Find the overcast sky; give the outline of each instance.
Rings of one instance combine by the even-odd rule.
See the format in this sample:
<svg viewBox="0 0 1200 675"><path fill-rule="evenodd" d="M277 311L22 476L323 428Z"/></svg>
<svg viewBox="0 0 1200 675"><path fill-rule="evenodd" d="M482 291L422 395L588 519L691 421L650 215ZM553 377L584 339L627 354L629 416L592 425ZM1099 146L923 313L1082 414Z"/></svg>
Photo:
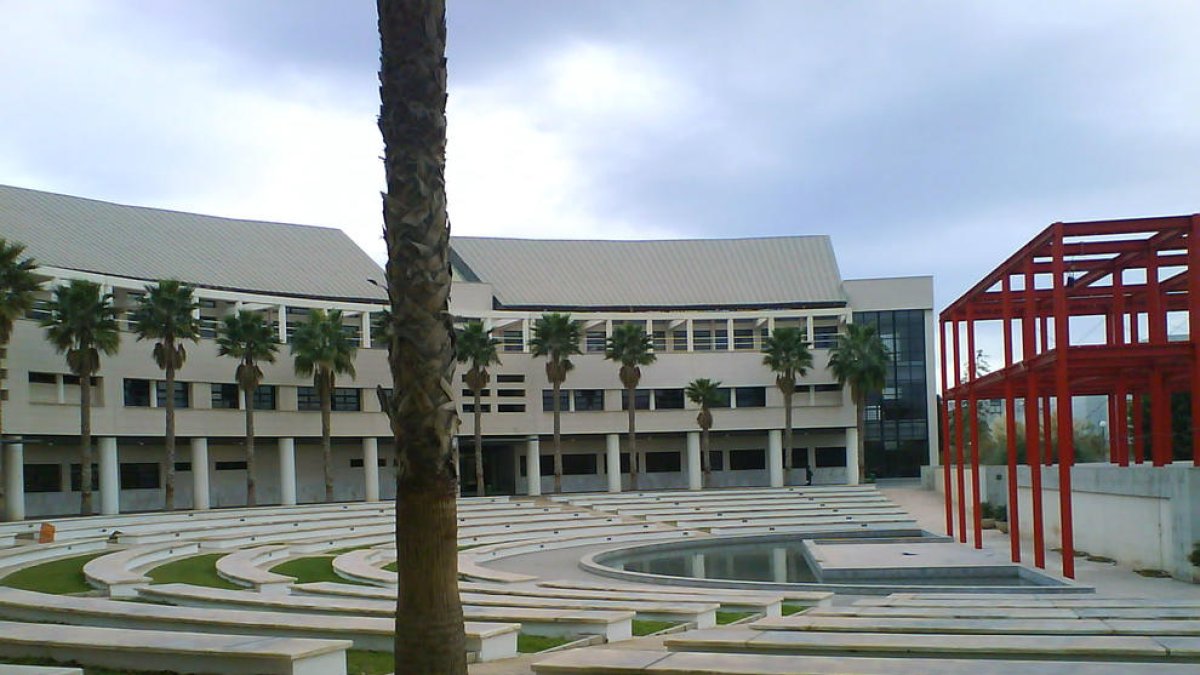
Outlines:
<svg viewBox="0 0 1200 675"><path fill-rule="evenodd" d="M452 226L456 234L546 237L659 238L830 233L845 277L935 274L940 308L1049 222L1200 212L1200 39L1200 3L1180 0L964 1L449 0L449 193ZM0 0L0 183L127 203L221 215L342 227L380 259L381 144L376 126L378 49L373 1L364 0Z"/></svg>

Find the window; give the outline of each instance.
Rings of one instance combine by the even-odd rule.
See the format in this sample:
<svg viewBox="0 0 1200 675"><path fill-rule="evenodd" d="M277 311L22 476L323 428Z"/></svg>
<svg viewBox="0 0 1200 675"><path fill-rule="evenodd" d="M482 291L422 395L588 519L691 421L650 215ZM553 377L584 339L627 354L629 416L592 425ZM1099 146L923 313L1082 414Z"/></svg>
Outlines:
<svg viewBox="0 0 1200 675"><path fill-rule="evenodd" d="M635 408L638 410L648 410L650 407L650 402L651 390L645 389L637 389L635 392ZM628 390L622 390L622 410L628 410Z"/></svg>
<svg viewBox="0 0 1200 675"><path fill-rule="evenodd" d="M737 408L764 407L766 404L766 387L738 387L734 389L736 405Z"/></svg>
<svg viewBox="0 0 1200 675"><path fill-rule="evenodd" d="M814 326L813 347L819 349L831 349L836 346L838 331L838 325L830 326Z"/></svg>
<svg viewBox="0 0 1200 675"><path fill-rule="evenodd" d="M214 409L238 409L240 406L240 398L238 386L235 384L219 384L215 383L211 385L211 407Z"/></svg>
<svg viewBox="0 0 1200 675"><path fill-rule="evenodd" d="M655 409L659 410L684 409L684 389L654 389Z"/></svg>
<svg viewBox="0 0 1200 675"><path fill-rule="evenodd" d="M816 450L816 465L819 468L836 467L846 467L846 448L842 447L818 447Z"/></svg>
<svg viewBox="0 0 1200 675"><path fill-rule="evenodd" d="M28 382L31 384L48 384L52 385L56 384L56 375L52 373L30 372L28 374Z"/></svg>
<svg viewBox="0 0 1200 675"><path fill-rule="evenodd" d="M731 399L732 389L727 387L717 388L716 397L716 401L712 407L715 408L729 408L731 405Z"/></svg>
<svg viewBox="0 0 1200 675"><path fill-rule="evenodd" d="M564 475L593 475L598 473L597 468L597 454L585 453L587 454L566 454L562 455L562 467Z"/></svg>
<svg viewBox="0 0 1200 675"><path fill-rule="evenodd" d="M552 476L554 472L554 468L553 455L539 455L539 471L542 476Z"/></svg>
<svg viewBox="0 0 1200 675"><path fill-rule="evenodd" d="M24 469L24 490L28 493L38 493L61 492L62 486L61 466L57 464L25 464Z"/></svg>
<svg viewBox="0 0 1200 675"><path fill-rule="evenodd" d="M190 407L190 383L175 381L175 408L186 408ZM165 381L156 381L156 400L159 406L165 406L167 394L166 385Z"/></svg>
<svg viewBox="0 0 1200 675"><path fill-rule="evenodd" d="M190 472L192 469L192 462L176 462L174 466L176 472Z"/></svg>
<svg viewBox="0 0 1200 675"><path fill-rule="evenodd" d="M694 351L711 351L713 347L712 331L707 328L702 328L696 327L693 331L693 347Z"/></svg>
<svg viewBox="0 0 1200 675"><path fill-rule="evenodd" d="M715 471L720 471L724 470L724 453L721 451L709 451L710 470Z"/></svg>
<svg viewBox="0 0 1200 675"><path fill-rule="evenodd" d="M150 381L142 379L127 379L124 380L124 405L128 407L150 407Z"/></svg>
<svg viewBox="0 0 1200 675"><path fill-rule="evenodd" d="M645 452L645 469L646 473L679 472L682 466L681 453L677 451L655 451L655 452Z"/></svg>
<svg viewBox="0 0 1200 675"><path fill-rule="evenodd" d="M357 388L342 388L338 387L334 389L332 400L332 410L336 412L357 412L361 411L361 389Z"/></svg>
<svg viewBox="0 0 1200 675"><path fill-rule="evenodd" d="M519 330L506 330L502 332L501 342L504 352L521 352L524 350L523 331Z"/></svg>
<svg viewBox="0 0 1200 675"><path fill-rule="evenodd" d="M667 350L667 331L663 330L655 330L652 334L652 347L655 352L662 352Z"/></svg>
<svg viewBox="0 0 1200 675"><path fill-rule="evenodd" d="M277 389L276 385L259 385L256 389L253 395L253 402L255 410L276 410L276 399Z"/></svg>
<svg viewBox="0 0 1200 675"><path fill-rule="evenodd" d="M760 470L766 468L766 455L765 450L757 449L759 450L730 450L729 457L730 470Z"/></svg>
<svg viewBox="0 0 1200 675"><path fill-rule="evenodd" d="M755 350L754 328L735 328L734 333L734 350Z"/></svg>
<svg viewBox="0 0 1200 675"><path fill-rule="evenodd" d="M585 351L588 353L601 353L605 351L606 341L606 333L604 328L586 330L585 337Z"/></svg>
<svg viewBox="0 0 1200 675"><path fill-rule="evenodd" d="M592 390L574 390L573 394L574 398L574 407L575 411L604 411L604 390L600 389Z"/></svg>
<svg viewBox="0 0 1200 675"><path fill-rule="evenodd" d="M502 404L497 404L497 411L500 413L522 413L526 411L526 406L523 404Z"/></svg>
<svg viewBox="0 0 1200 675"><path fill-rule="evenodd" d="M348 461L351 468L364 468L364 460L361 458L353 458ZM379 458L377 461L377 466L383 468L387 467L387 461L383 458Z"/></svg>
<svg viewBox="0 0 1200 675"><path fill-rule="evenodd" d="M554 408L554 398L552 389L548 389L542 391L542 410L545 412L552 412ZM560 411L569 411L569 390L560 390L559 403Z"/></svg>
<svg viewBox="0 0 1200 675"><path fill-rule="evenodd" d="M464 413L473 413L476 411L473 403L462 403L462 409ZM481 403L479 409L480 413L491 413L491 405L486 403Z"/></svg>
<svg viewBox="0 0 1200 675"><path fill-rule="evenodd" d="M499 389L497 393L499 397L519 398L525 396L525 389Z"/></svg>
<svg viewBox="0 0 1200 675"><path fill-rule="evenodd" d="M320 399L315 387L309 386L307 387L298 387L297 392L297 405L299 411L317 411L321 409Z"/></svg>
<svg viewBox="0 0 1200 675"><path fill-rule="evenodd" d="M525 375L521 374L498 374L496 377L496 383L525 383Z"/></svg>
<svg viewBox="0 0 1200 675"><path fill-rule="evenodd" d="M228 471L247 470L247 462L243 461L217 461L215 464L215 470L220 471Z"/></svg>
<svg viewBox="0 0 1200 675"><path fill-rule="evenodd" d="M67 374L63 375L64 385L79 386L81 383L79 376L71 374ZM100 381L100 377L92 377L89 384L93 387L99 386Z"/></svg>
<svg viewBox="0 0 1200 675"><path fill-rule="evenodd" d="M142 489L156 489L160 487L160 468L158 463L121 463L119 469L121 490Z"/></svg>
<svg viewBox="0 0 1200 675"><path fill-rule="evenodd" d="M465 388L461 390L461 395L464 397L474 397L474 393L470 388ZM485 388L480 390L480 397L487 397L491 395L490 389Z"/></svg>
<svg viewBox="0 0 1200 675"><path fill-rule="evenodd" d="M79 492L82 484L81 475L81 464L76 463L71 465L70 471L71 492ZM97 464L92 464L91 475L91 488L94 492L99 489L99 473Z"/></svg>
<svg viewBox="0 0 1200 675"><path fill-rule="evenodd" d="M686 328L680 328L672 331L670 335L671 339L670 346L671 351L687 351L687 332Z"/></svg>
<svg viewBox="0 0 1200 675"><path fill-rule="evenodd" d="M834 383L832 384L822 384L814 385L813 390L817 393L821 393L842 392L842 386L838 384Z"/></svg>

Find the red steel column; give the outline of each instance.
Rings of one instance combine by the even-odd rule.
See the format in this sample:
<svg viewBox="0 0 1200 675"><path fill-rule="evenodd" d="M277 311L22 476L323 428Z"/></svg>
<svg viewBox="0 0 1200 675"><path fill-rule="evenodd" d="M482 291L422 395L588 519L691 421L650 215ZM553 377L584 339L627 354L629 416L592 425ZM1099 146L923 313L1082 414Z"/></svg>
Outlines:
<svg viewBox="0 0 1200 675"><path fill-rule="evenodd" d="M1070 341L1064 255L1064 239L1062 223L1057 223L1054 228L1052 263L1054 282L1053 290L1055 323L1055 376L1058 422L1058 448L1059 486L1062 550L1062 572L1065 577L1074 579L1073 520L1071 490L1071 468L1074 462L1072 411L1069 376L1068 357Z"/></svg>
<svg viewBox="0 0 1200 675"><path fill-rule="evenodd" d="M1106 414L1106 426L1108 430L1108 434L1109 463L1116 464L1119 462L1119 454L1116 427L1116 396L1111 394L1106 396L1107 409Z"/></svg>
<svg viewBox="0 0 1200 675"><path fill-rule="evenodd" d="M1189 392L1190 390L1193 465L1200 468L1200 335L1200 260L1200 215L1192 215L1188 235L1188 289L1189 339L1192 349L1192 363Z"/></svg>
<svg viewBox="0 0 1200 675"><path fill-rule="evenodd" d="M952 441L949 428L948 401L947 395L949 388L947 367L946 330L946 322L942 319L939 323L939 337L941 357L941 380L943 393L939 408L942 432L941 436L943 448L943 473L945 504L947 536L954 536L954 531L951 466L953 456L952 449Z"/></svg>
<svg viewBox="0 0 1200 675"><path fill-rule="evenodd" d="M965 420L963 416L964 401L961 397L960 390L962 382L960 343L960 333L956 319L952 322L953 340L953 347L952 351L954 362L955 404L956 465L958 509L959 521L959 536L960 542L966 542L966 507L964 461L964 430Z"/></svg>
<svg viewBox="0 0 1200 675"><path fill-rule="evenodd" d="M1010 274L1005 272L1002 282L1002 304L1005 380L1004 386L1005 426L1007 464L1007 509L1008 515L1011 559L1015 564L1021 561L1018 508L1015 397L1012 376L1009 370L1013 363L1013 332L1012 328L1011 299L1012 292Z"/></svg>
<svg viewBox="0 0 1200 675"><path fill-rule="evenodd" d="M1042 471L1039 447L1038 408L1039 400L1037 376L1031 367L1026 372L1027 379L1025 401L1026 447L1026 461L1030 471L1034 557L1035 567L1045 569L1045 556L1042 493ZM1031 261L1028 261L1025 270L1026 312L1022 325L1024 334L1023 359L1027 364L1031 362L1036 352L1036 318L1038 312L1034 290L1035 280Z"/></svg>
<svg viewBox="0 0 1200 675"><path fill-rule="evenodd" d="M1128 386L1126 376L1122 374L1118 380L1117 387L1115 420L1110 425L1110 433L1114 434L1118 440L1117 448L1118 464L1123 467L1128 467L1130 458L1129 445L1128 405L1127 396Z"/></svg>
<svg viewBox="0 0 1200 675"><path fill-rule="evenodd" d="M1142 393L1139 389L1134 389L1132 398L1133 410L1133 419L1134 453L1136 464L1143 464L1145 460L1145 440L1144 417L1144 403Z"/></svg>
<svg viewBox="0 0 1200 675"><path fill-rule="evenodd" d="M975 325L971 306L968 304L966 321L968 351L970 355L968 366L969 380L968 385L968 407L971 450L971 473L973 528L974 546L978 549L982 549L982 527L979 466L980 462L979 451L978 399L976 388L977 369L975 345Z"/></svg>
<svg viewBox="0 0 1200 675"><path fill-rule="evenodd" d="M1044 466L1052 466L1054 462L1055 454L1054 442L1056 434L1054 428L1051 397L1047 394L1043 399L1042 407L1043 417L1042 425L1044 430L1043 449Z"/></svg>
<svg viewBox="0 0 1200 675"><path fill-rule="evenodd" d="M1166 386L1164 375L1161 369L1155 368L1150 374L1151 397L1151 458L1154 466L1162 466L1169 462L1171 451L1170 447L1172 431L1169 398L1170 394Z"/></svg>

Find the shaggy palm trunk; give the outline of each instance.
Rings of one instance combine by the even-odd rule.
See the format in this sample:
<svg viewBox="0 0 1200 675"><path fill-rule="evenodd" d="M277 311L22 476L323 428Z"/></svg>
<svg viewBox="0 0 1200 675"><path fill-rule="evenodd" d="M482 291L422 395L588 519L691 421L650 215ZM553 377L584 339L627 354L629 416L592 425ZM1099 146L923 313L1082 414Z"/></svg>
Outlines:
<svg viewBox="0 0 1200 675"><path fill-rule="evenodd" d="M790 391L784 391L785 417L784 442L784 466L786 471L792 468L791 464L793 437L793 411L792 406L794 393Z"/></svg>
<svg viewBox="0 0 1200 675"><path fill-rule="evenodd" d="M451 278L449 259L449 227L445 201L446 85L444 0L377 0L381 41L381 109L379 123L385 146L384 237L388 253L386 276L395 332L387 355L396 395L388 412L398 453L396 523L398 589L394 649L396 674L466 675L465 625L458 590L456 493L458 481L451 441L458 422L453 399L455 359L452 318L448 306Z"/></svg>
<svg viewBox="0 0 1200 675"><path fill-rule="evenodd" d="M245 407L245 440L247 501L246 506L256 506L255 456L254 404L253 388L244 389Z"/></svg>
<svg viewBox="0 0 1200 675"><path fill-rule="evenodd" d="M701 434L701 459L703 479L702 484L704 488L710 487L711 483L711 463L709 453L709 438L710 434L708 428L703 428Z"/></svg>
<svg viewBox="0 0 1200 675"><path fill-rule="evenodd" d="M633 491L638 490L638 468L639 466L636 442L636 403L635 399L636 385L627 388L628 414L628 444L630 456L630 486Z"/></svg>
<svg viewBox="0 0 1200 675"><path fill-rule="evenodd" d="M481 389L474 389L474 432L475 466L476 490L477 496L482 497L486 496L486 491L484 481L484 471L482 453L482 439L481 424L482 420L481 405Z"/></svg>
<svg viewBox="0 0 1200 675"><path fill-rule="evenodd" d="M861 484L865 482L865 440L864 438L865 414L864 408L865 404L865 396L861 394L855 394L856 412L857 447L859 482Z"/></svg>
<svg viewBox="0 0 1200 675"><path fill-rule="evenodd" d="M175 394L175 382L176 374L174 364L169 362L165 373L167 395L165 410L165 444L166 458L164 500L164 509L169 511L175 508L175 459L176 455ZM168 340L164 345L164 350L170 358L174 358L174 343Z"/></svg>
<svg viewBox="0 0 1200 675"><path fill-rule="evenodd" d="M332 502L334 489L332 467L331 428L331 414L333 386L332 377L321 372L322 381L321 390L321 415L325 497L325 502Z"/></svg>
<svg viewBox="0 0 1200 675"><path fill-rule="evenodd" d="M561 382L556 379L553 383L553 439L554 443L553 458L554 484L554 493L562 493L562 466L561 443L561 427L560 422L561 414Z"/></svg>
<svg viewBox="0 0 1200 675"><path fill-rule="evenodd" d="M91 408L91 397L90 374L82 374L80 378L80 447L81 469L80 485L81 499L80 513L84 516L92 515L92 473Z"/></svg>
<svg viewBox="0 0 1200 675"><path fill-rule="evenodd" d="M9 511L7 501L5 472L10 469L4 463L4 456L5 449L3 429L3 411L2 407L3 399L3 395L0 395L0 520L5 519ZM0 343L0 360L6 359L7 354L7 343ZM3 390L4 376L4 371L0 369L0 391Z"/></svg>

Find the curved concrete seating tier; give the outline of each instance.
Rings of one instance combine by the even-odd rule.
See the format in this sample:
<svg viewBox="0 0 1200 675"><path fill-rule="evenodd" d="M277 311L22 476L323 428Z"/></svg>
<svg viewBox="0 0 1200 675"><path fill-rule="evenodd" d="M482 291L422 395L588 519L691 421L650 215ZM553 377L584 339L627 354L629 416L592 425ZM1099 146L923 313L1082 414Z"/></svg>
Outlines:
<svg viewBox="0 0 1200 675"><path fill-rule="evenodd" d="M335 557L332 562L332 566L335 573L342 578L352 581L375 584L393 588L397 587L397 573L382 569L385 564L395 561L395 551L378 548L349 551Z"/></svg>
<svg viewBox="0 0 1200 675"><path fill-rule="evenodd" d="M535 587L507 585L460 581L459 590L476 594L495 594L503 596L525 596L537 598L576 600L587 602L617 600L628 602L672 603L708 605L714 604L728 611L748 612L769 616L780 616L783 596L713 596L707 597L702 594L690 594L683 590L677 593L673 590L641 589L586 590L580 589L555 588L545 581Z"/></svg>
<svg viewBox="0 0 1200 675"><path fill-rule="evenodd" d="M46 544L23 544L0 551L0 569L23 566L56 558L69 557L97 551L105 550L108 546L107 540L103 539L74 541Z"/></svg>
<svg viewBox="0 0 1200 675"><path fill-rule="evenodd" d="M0 663L0 675L84 675L83 669L68 667L16 665ZM6 657L0 656L0 660Z"/></svg>
<svg viewBox="0 0 1200 675"><path fill-rule="evenodd" d="M855 607L885 606L910 607L1007 607L1011 608L1034 607L1142 608L1147 607L1192 608L1200 615L1200 600L1192 599L1122 597L1057 595L1035 594L1016 595L1008 594L988 594L984 597L966 594L924 594L900 593L877 598L865 598L855 603Z"/></svg>
<svg viewBox="0 0 1200 675"><path fill-rule="evenodd" d="M249 549L244 549L218 558L215 565L218 574L226 580L238 585L250 587L259 592L284 594L288 592L288 587L295 581L294 577L273 573L263 568L263 565L289 557L291 553L289 545L268 545Z"/></svg>
<svg viewBox="0 0 1200 675"><path fill-rule="evenodd" d="M0 548L6 548L15 546L17 533L13 532L0 532Z"/></svg>
<svg viewBox="0 0 1200 675"><path fill-rule="evenodd" d="M160 563L165 560L193 555L199 552L199 544L195 542L151 546L138 546L100 556L89 561L83 566L83 574L88 583L95 588L106 591L110 597L136 597L135 587L139 585L150 583L150 578L136 570L143 569L152 563Z"/></svg>
<svg viewBox="0 0 1200 675"><path fill-rule="evenodd" d="M607 535L618 535L651 531L670 531L652 524L632 522L602 521L563 525L557 522L553 527L539 527L532 529L517 528L510 532L497 532L493 534L459 537L459 546L471 546L479 548L489 545L515 545L521 542L537 542L554 541L561 537L595 537Z"/></svg>
<svg viewBox="0 0 1200 675"><path fill-rule="evenodd" d="M156 630L142 630L19 623L0 621L0 657L51 658L116 669L165 670L182 673L209 673L295 675L346 675L346 651L352 644L345 640L278 638L248 638L244 635L188 634ZM25 672L48 673L82 673L77 669L46 669ZM0 667L0 674L24 672Z"/></svg>
<svg viewBox="0 0 1200 675"><path fill-rule="evenodd" d="M699 598L710 598L727 606L744 602L753 606L760 602L782 602L810 607L823 607L831 605L834 593L822 591L794 591L790 590L763 592L762 591L730 590L703 587L673 586L660 592L655 587L620 585L578 581L544 581L537 584L546 588L595 591L613 593L653 592L660 595L671 594L677 595L684 594ZM767 612L768 616L778 616L779 612Z"/></svg>
<svg viewBox="0 0 1200 675"><path fill-rule="evenodd" d="M269 595L181 584L163 584L139 589L140 597L190 608L210 608L215 610L244 609L266 612L288 612L288 617L280 622L291 623L292 613L336 615L339 619L345 617L365 617L394 618L396 609L394 593L384 598L276 595ZM599 635L612 642L628 639L633 635L631 622L635 615L632 611L472 605L464 602L463 613L468 621L499 623L519 623L523 631L533 634L551 636Z"/></svg>
<svg viewBox="0 0 1200 675"><path fill-rule="evenodd" d="M711 489L703 491L682 491L632 492L609 494L586 493L575 495L553 495L548 499L603 510L608 506L646 504L674 504L748 500L763 501L777 499L794 501L798 499L826 499L836 497L850 497L879 494L873 486L853 486L819 487L796 486L784 488Z"/></svg>
<svg viewBox="0 0 1200 675"><path fill-rule="evenodd" d="M922 536L922 531L915 521L908 519L898 519L873 522L836 521L828 524L791 524L724 526L707 528L709 533L719 536L745 534L767 534L771 533L790 534L808 534L845 533L849 531L870 532L875 536L904 537Z"/></svg>
<svg viewBox="0 0 1200 675"><path fill-rule="evenodd" d="M897 508L873 509L867 512L815 512L781 513L771 511L764 508L756 514L739 513L735 514L699 514L691 516L658 520L677 527L698 528L727 527L732 525L743 526L797 525L813 524L818 525L842 523L913 522L911 516Z"/></svg>
<svg viewBox="0 0 1200 675"><path fill-rule="evenodd" d="M375 509L366 509L326 512L312 510L293 515L285 514L275 514L252 517L243 516L220 519L209 519L188 523L189 527L181 529L178 523L150 523L118 530L117 543L137 545L203 538L211 534L253 534L301 528L307 525L320 525L333 526L343 522L369 521L377 522L380 517L389 517L392 513L392 508L376 505Z"/></svg>
<svg viewBox="0 0 1200 675"><path fill-rule="evenodd" d="M228 550L247 546L308 541L319 539L335 538L341 542L354 538L394 534L394 525L390 523L379 524L378 519L357 519L351 522L328 525L313 525L297 527L286 531L267 531L253 534L243 533L226 534L219 536L210 536L199 539L202 548L212 550Z"/></svg>
<svg viewBox="0 0 1200 675"><path fill-rule="evenodd" d="M870 512L881 509L889 509L894 512L900 509L889 501L881 498L868 501L846 502L816 502L765 504L758 502L750 504L728 504L655 508L619 509L615 512L623 516L637 516L652 521L683 519L708 515L716 517L752 514L763 512L773 513L781 515L815 513L853 513Z"/></svg>

